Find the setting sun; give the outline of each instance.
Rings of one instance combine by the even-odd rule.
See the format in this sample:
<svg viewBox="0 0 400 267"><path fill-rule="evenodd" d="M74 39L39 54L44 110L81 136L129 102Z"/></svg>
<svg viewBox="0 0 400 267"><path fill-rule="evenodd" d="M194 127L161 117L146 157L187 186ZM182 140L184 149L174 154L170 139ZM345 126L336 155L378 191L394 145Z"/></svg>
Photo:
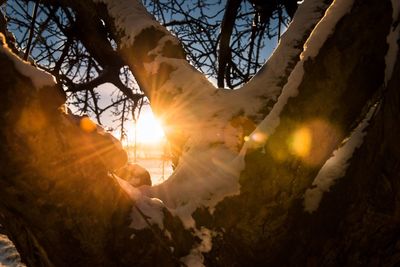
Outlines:
<svg viewBox="0 0 400 267"><path fill-rule="evenodd" d="M154 116L151 110L147 110L145 109L140 116L136 125L137 129L136 135L137 143L143 143L150 144L159 143L163 140L164 136L164 132L161 125L160 121L156 118ZM130 133L131 135L130 139L134 139L134 133Z"/></svg>
<svg viewBox="0 0 400 267"><path fill-rule="evenodd" d="M125 123L126 139L123 140L125 146L133 145L134 143L146 145L160 145L164 140L165 136L161 121L154 116L150 108L143 108L141 113L136 124L130 119L126 125ZM119 129L115 131L114 130L113 135L118 138L120 135ZM81 125L81 127L86 127L86 123L85 125Z"/></svg>

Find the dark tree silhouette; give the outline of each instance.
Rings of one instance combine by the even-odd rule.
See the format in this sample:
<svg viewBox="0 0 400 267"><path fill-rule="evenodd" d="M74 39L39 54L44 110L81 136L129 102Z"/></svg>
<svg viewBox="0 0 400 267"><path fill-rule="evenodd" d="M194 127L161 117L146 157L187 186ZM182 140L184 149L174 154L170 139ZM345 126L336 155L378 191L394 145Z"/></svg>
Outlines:
<svg viewBox="0 0 400 267"><path fill-rule="evenodd" d="M273 55L251 80L237 90L217 89L187 61L185 53L177 38L152 18L138 2L122 0L86 1L62 0L54 2L41 0L41 4L68 10L79 23L74 31L84 31L80 37L93 58L129 68L157 114L166 120L166 135L175 148L178 161L173 175L161 185L134 188L113 173L126 164L126 154L114 139L85 118L70 114L63 105L65 97L58 81L52 81L51 76L16 57L3 41L0 53L2 88L0 92L0 153L1 157L0 200L0 222L29 266L234 266L398 266L399 261L399 179L400 153L397 139L400 133L400 103L399 7L396 1L368 0L307 0L299 7ZM266 8L254 1L257 12ZM115 45L109 42L110 35Z"/></svg>
<svg viewBox="0 0 400 267"><path fill-rule="evenodd" d="M122 140L126 134L126 122L132 118L137 119L140 105L148 103L126 64L114 50L119 48L114 34L102 20L88 17L60 3L48 1L11 1L7 2L5 9L8 22L2 24L8 26L8 30L14 34L16 46L20 48L20 55L26 59L30 57L37 64L54 75L67 94L69 105L82 114L88 114L106 127L120 130ZM296 1L277 1L265 7L256 2L237 1L235 10L230 6L232 1L228 1L224 12L225 5L216 1L183 1L144 1L148 8L160 22L180 38L191 63L212 79L218 79L220 87L224 87L224 80L230 88L240 86L251 78L265 62L266 46L275 46L283 28L287 26L289 20L288 13L292 15L297 6ZM105 94L103 88L98 86L107 83L113 84L116 88L107 94L111 101L101 101ZM109 120L104 120L104 116L113 116L116 124L110 124Z"/></svg>

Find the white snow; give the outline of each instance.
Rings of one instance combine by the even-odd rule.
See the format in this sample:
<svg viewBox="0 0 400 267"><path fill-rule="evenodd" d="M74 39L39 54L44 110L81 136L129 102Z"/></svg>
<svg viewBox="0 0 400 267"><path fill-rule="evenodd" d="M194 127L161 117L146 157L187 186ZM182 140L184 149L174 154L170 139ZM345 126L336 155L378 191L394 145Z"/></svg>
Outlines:
<svg viewBox="0 0 400 267"><path fill-rule="evenodd" d="M23 61L10 50L7 46L3 40L4 45L0 46L0 52L6 55L9 59L13 61L15 68L24 76L30 78L32 82L36 89L39 89L46 86L54 86L56 83L55 78L50 74L38 68L31 65L30 63ZM0 44L2 39L4 39L4 35L0 33Z"/></svg>
<svg viewBox="0 0 400 267"><path fill-rule="evenodd" d="M231 104L222 95L218 95L218 90L200 73L193 68L186 60L169 58L158 55L152 62L145 65L146 70L152 74L157 73L159 65L163 63L167 64L175 69L170 75L168 80L159 88L153 92L147 92L150 96L150 101L156 104L167 95L173 99L168 101L168 106L164 106L163 113L161 117L170 128L179 128L183 135L191 137L186 146L186 151L195 146L200 147L207 146L211 143L222 143L227 147L233 148L237 137L229 129L229 120L232 116L232 111L226 107ZM165 41L161 40L159 46ZM222 112L227 109L230 112ZM155 48L152 53L159 49ZM168 129L165 130L168 135Z"/></svg>
<svg viewBox="0 0 400 267"><path fill-rule="evenodd" d="M127 193L134 202L135 207L132 210L131 216L132 220L130 226L131 227L138 230L143 229L150 226L147 224L156 224L162 229L164 228L163 221L164 217L163 212L164 205L159 199L146 197L146 196L142 194L140 190L136 188L131 185L126 181L116 176L114 176L123 190ZM147 219L145 221L144 215Z"/></svg>
<svg viewBox="0 0 400 267"><path fill-rule="evenodd" d="M397 42L399 40L400 36L399 14L400 10L400 1L398 0L392 0L392 6L393 10L392 15L392 26L389 33L387 37L387 42L389 46L388 49L387 53L385 57L386 68L385 69L385 75L384 80L386 86L392 76L394 67L397 57L399 46Z"/></svg>
<svg viewBox="0 0 400 267"><path fill-rule="evenodd" d="M165 34L148 54L154 56L154 60L145 64L144 67L148 74L153 75L157 75L160 64L167 64L175 70L170 73L169 79L160 87L155 90L146 92L153 104L158 105L157 101L162 101L166 95L170 98L166 105L162 102L164 116L160 118L170 125L173 123L172 127L181 129L183 135L191 136L191 144L202 142L205 144L216 143L225 143L226 146L233 148L237 136L226 130L227 121L232 117L232 112L219 112L227 107L226 99L216 96L218 90L198 71L184 59L180 59L164 57L161 53L165 44L169 41L177 42L176 38L171 35L168 31L161 26L152 18L138 1L128 0L101 0L101 2L106 3L110 14L115 18L117 28L124 32L129 41L124 41L124 45L132 45L134 37L138 34L145 28L152 27L163 30ZM188 148L193 145L188 145Z"/></svg>
<svg viewBox="0 0 400 267"><path fill-rule="evenodd" d="M180 259L186 266L191 267L204 267L205 265L203 264L204 258L202 254L211 251L212 247L212 237L216 235L216 233L206 228L202 227L201 228L201 229L195 231L195 236L199 237L201 241L199 245L198 243L194 248L192 248L188 256L183 257Z"/></svg>
<svg viewBox="0 0 400 267"><path fill-rule="evenodd" d="M21 261L20 256L12 242L7 238L7 236L0 234L0 267L25 267L25 265L21 263Z"/></svg>
<svg viewBox="0 0 400 267"><path fill-rule="evenodd" d="M303 65L303 61L300 61L296 66L293 71L290 75L287 83L284 87L280 96L279 96L278 100L270 112L267 116L258 126L252 133L249 138L245 145L247 147L254 148L261 147L267 141L268 137L274 133L275 129L279 126L280 122L280 114L287 103L289 98L297 96L298 92L297 88L301 83L304 72Z"/></svg>
<svg viewBox="0 0 400 267"><path fill-rule="evenodd" d="M107 6L109 14L114 18L116 26L118 30L125 33L122 39L121 47L132 45L136 36L143 30L147 28L152 27L156 28L162 31L166 32L165 28L163 27L157 22L154 19L147 11L143 5L139 1L135 0L93 0L94 2L98 2L105 3Z"/></svg>
<svg viewBox="0 0 400 267"><path fill-rule="evenodd" d="M234 151L238 150L237 146L239 138L236 131L232 131L229 121L238 108L235 104L242 100L235 101L229 101L225 95L219 94L220 90L217 90L202 74L197 71L184 60L167 58L158 55L153 62L146 65L147 70L151 73L156 72L160 64L165 63L171 66L175 69L170 75L169 79L159 89L154 92L149 92L150 100L156 103L166 95L172 96L172 101L169 101L168 106L164 107L162 117L171 128L177 128L181 130L183 135L190 136L186 150L194 146L200 147L207 146L212 143L220 143Z"/></svg>
<svg viewBox="0 0 400 267"><path fill-rule="evenodd" d="M307 0L299 6L294 17L287 30L281 37L279 44L265 64L255 76L241 89L237 90L244 101L236 105L244 107L246 114L252 114L260 109L265 103L265 98L275 101L282 89L282 85L279 85L281 78L287 76L286 72L291 70L290 66L300 53L301 49L298 44L304 41L301 41L308 36L308 32L315 26L322 16L323 11L327 8L327 4L320 0ZM249 101L253 101L253 105L248 105Z"/></svg>
<svg viewBox="0 0 400 267"><path fill-rule="evenodd" d="M177 169L171 177L163 183L152 187L146 187L134 188L127 182L117 177L116 178L123 189L131 198L140 212L134 208L132 212L132 220L130 226L136 229L142 229L149 226L140 213L143 213L148 219L149 223L158 225L163 228L162 220L163 218L162 208L167 207L172 214L178 216L182 221L187 229L191 228L194 232L201 242L192 248L190 254L180 260L188 266L204 266L203 263L204 258L202 254L211 250L212 246L212 237L216 234L204 227L197 229L192 214L198 207L208 207L212 213L214 206L225 197L229 195L239 194L240 188L238 180L240 173L244 166L242 155L238 156L226 147L221 145L211 149L211 155L209 150L191 149L182 156L181 161ZM158 199L162 199L165 205Z"/></svg>
<svg viewBox="0 0 400 267"><path fill-rule="evenodd" d="M221 145L201 149L195 145L183 154L180 160L181 161L177 168L170 178L163 183L152 187L141 187L142 192L150 197L156 197L161 199L172 214L179 217L187 229L191 228L195 231L195 235L201 240L201 243L196 245L191 249L190 254L182 258L181 261L190 267L202 267L204 258L202 253L210 251L212 247L212 239L213 233L209 230L205 228L197 229L196 224L192 216L193 212L200 207L208 208L212 214L216 205L226 197L236 195L240 193L239 176L244 167L244 160L243 155L239 155L225 146Z"/></svg>
<svg viewBox="0 0 400 267"><path fill-rule="evenodd" d="M180 259L186 266L191 267L205 267L204 263L203 265L204 257L200 251L194 248L190 252L190 254Z"/></svg>
<svg viewBox="0 0 400 267"><path fill-rule="evenodd" d="M208 208L212 212L217 204L227 196L233 196L240 193L239 175L244 168L244 152L239 153L237 145L239 136L229 123L233 116L243 109L244 114L252 114L260 104L253 101L262 101L250 93L249 97L245 97L247 89L238 91L218 90L202 75L184 60L164 57L160 52L167 40L174 40L168 32L149 53L154 55L154 61L147 63L144 69L150 74L157 75L161 63L166 63L174 68L167 81L154 92L146 92L150 97L150 101L158 101L166 95L172 97L163 108L167 124L169 119L175 125L171 126L182 130L184 136L190 137L186 142L178 167L167 181L155 186L132 189L128 183L120 182L123 187L131 196L143 213L151 218L152 222L162 226L162 204L153 202L160 199L171 212L181 218L186 228L196 229L196 224L192 217L193 212L200 207ZM315 56L334 28L337 22L350 8L353 0L336 0L312 34L306 44L299 63L295 67L276 104L270 113L246 143L245 147L259 145L272 133L279 124L279 116L289 98L298 95L297 89L303 78L303 63L307 58ZM295 44L319 18L324 5L321 0L307 0L299 9L308 9L305 15L297 15L297 26L289 27L288 32L265 68L269 75L261 74L260 78L254 78L250 84L265 90L265 76L275 88L270 90L274 96L280 91L275 82L282 76L294 54L300 52L294 48ZM135 37L145 28L152 27L165 31L145 10L138 1L128 0L95 0L106 3L110 14L115 18L117 28L126 34L122 44L126 46L132 45ZM195 247L190 254L182 260L191 266L202 266L202 249ZM146 226L146 222L140 219L133 219L133 227L140 229ZM204 235L202 243L211 245L211 239ZM136 212L133 217L141 217ZM289 55L284 55L289 51Z"/></svg>
<svg viewBox="0 0 400 267"><path fill-rule="evenodd" d="M306 59L310 57L314 57L318 54L320 49L329 36L333 33L335 26L340 19L351 10L354 0L335 0L332 4L327 10L325 16L321 19L312 32L309 38L306 42L304 46L304 50L300 56L301 59Z"/></svg>
<svg viewBox="0 0 400 267"><path fill-rule="evenodd" d="M162 199L166 206L181 218L186 228L195 228L195 223L191 216L194 211L200 207L208 208L212 212L216 205L226 197L239 194L240 190L239 179L240 173L244 167L244 161L241 155L239 156L223 146L213 148L209 148L202 150L198 149L192 149L183 155L180 163L175 171L169 179L163 183L152 187L144 189L150 197L156 197Z"/></svg>
<svg viewBox="0 0 400 267"><path fill-rule="evenodd" d="M130 195L139 211L133 209L131 226L138 230L148 227L148 223L142 218L141 213L149 217L149 223L156 224L162 228L162 210L164 206L173 214L180 217L185 227L193 229L202 242L191 249L191 254L181 259L189 266L202 266L203 258L202 253L211 250L211 233L206 229L197 229L191 214L198 208L203 207L207 208L212 212L216 204L227 196L237 195L240 191L239 176L244 166L243 156L238 154L237 141L238 137L228 124L233 112L226 107L231 103L199 72L184 59L179 59L164 57L161 53L163 47L169 41L176 42L176 39L160 26L153 19L137 1L127 0L101 0L107 5L110 15L115 18L117 28L125 33L122 46L133 45L134 38L145 28L152 27L165 31L166 35L159 40L157 46L147 54L154 56L154 60L145 64L145 71L151 75L158 75L160 63L168 64L175 70L170 73L169 78L159 89L145 93L150 97L150 101L155 105L167 95L172 98L163 108L164 117L160 117L173 129L180 129L183 135L191 137L187 141L178 166L170 178L161 184L149 187L132 188L126 181L118 180L124 190Z"/></svg>
<svg viewBox="0 0 400 267"><path fill-rule="evenodd" d="M111 16L115 18L115 23L118 29L125 33L127 40L123 41L124 45L132 45L135 37L144 29L150 27L155 27L165 32L165 36L161 38L153 49L147 54L155 56L153 61L144 64L146 72L151 75L157 75L161 63L167 64L175 70L171 72L168 80L160 88L146 93L154 105L158 105L157 101L163 101L166 95L170 97L166 106L163 102L163 113L161 119L172 127L181 129L183 135L191 137L186 148L188 150L195 145L198 146L202 144L207 145L211 143L221 143L233 150L238 150L237 146L238 142L238 135L227 126L229 121L232 117L234 110L238 111L238 107L217 93L220 92L198 71L184 59L180 59L164 57L161 53L165 44L170 41L177 42L176 38L154 20L140 3L140 1L128 0L94 0L106 3ZM225 110L229 112L221 112Z"/></svg>
<svg viewBox="0 0 400 267"><path fill-rule="evenodd" d="M205 94L209 94L215 92L215 87L208 81L206 77L192 67L186 60L182 59L167 58L159 55L152 62L145 65L146 69L152 74L157 73L159 65L163 63L166 63L176 69L176 70L171 73L170 78L158 91L161 91L176 94L180 93L178 89L179 88L184 90L185 97L192 97L199 96ZM159 45L164 43L163 40L160 40ZM192 77L189 80L188 77Z"/></svg>
<svg viewBox="0 0 400 267"><path fill-rule="evenodd" d="M297 96L298 92L298 87L303 79L304 71L303 65L307 59L315 57L326 40L332 33L337 22L351 9L354 0L335 0L331 6L326 11L325 15L317 25L304 45L304 50L300 56L300 60L296 65L289 77L287 83L282 90L282 92L272 110L251 135L246 143L246 147L255 148L263 146L269 136L273 134L276 128L280 123L280 115L289 98Z"/></svg>
<svg viewBox="0 0 400 267"><path fill-rule="evenodd" d="M361 146L363 139L366 134L364 131L369 124L369 122L377 106L373 106L369 111L364 119L356 128L345 142L343 146L334 151L332 157L327 160L318 173L312 184L314 187L306 190L304 197L304 211L311 213L317 210L318 208L324 192L329 192L330 188L334 185L335 181L345 175L349 163L348 162L357 148Z"/></svg>

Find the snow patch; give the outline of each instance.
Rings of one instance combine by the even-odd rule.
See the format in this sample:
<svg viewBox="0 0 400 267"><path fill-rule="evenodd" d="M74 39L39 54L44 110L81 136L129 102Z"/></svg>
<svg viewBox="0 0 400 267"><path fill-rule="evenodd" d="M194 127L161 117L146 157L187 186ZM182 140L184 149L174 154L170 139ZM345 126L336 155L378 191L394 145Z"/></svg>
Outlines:
<svg viewBox="0 0 400 267"><path fill-rule="evenodd" d="M160 229L164 228L163 220L164 218L163 210L164 206L161 200L154 198L149 198L143 195L140 190L136 188L131 185L126 181L114 175L114 177L117 181L121 187L129 196L134 202L134 207L133 207L131 216L132 220L130 226L131 227L137 230L141 230L154 224L158 225Z"/></svg>
<svg viewBox="0 0 400 267"><path fill-rule="evenodd" d="M331 35L337 22L351 9L354 0L335 0L333 4L328 8L325 15L317 25L304 45L304 50L300 56L300 60L296 65L289 77L287 84L283 87L282 92L277 101L270 112L249 137L245 144L245 148L258 148L263 146L267 140L269 136L273 134L280 123L280 115L287 102L290 97L294 97L298 95L298 88L303 78L304 72L303 66L305 61L318 55L320 49L329 36Z"/></svg>
<svg viewBox="0 0 400 267"><path fill-rule="evenodd" d="M7 236L0 234L0 267L25 267L25 265L21 263L21 261L20 256L15 247L13 243L9 240Z"/></svg>
<svg viewBox="0 0 400 267"><path fill-rule="evenodd" d="M287 30L282 36L277 47L264 65L254 77L244 86L243 90L235 90L240 91L242 102L235 105L237 106L244 107L246 114L253 114L259 111L265 104L265 98L275 101L280 93L282 88L279 84L283 77L287 76L286 72L290 71L290 66L300 53L301 49L298 44L304 39L321 18L323 11L327 8L327 4L323 1L319 0L308 0L298 6L298 10L295 15ZM253 105L247 105L251 101Z"/></svg>
<svg viewBox="0 0 400 267"><path fill-rule="evenodd" d="M314 57L318 54L320 49L327 39L332 34L336 24L342 17L350 11L353 4L354 0L335 0L332 4L327 10L325 15L317 25L304 45L304 50L300 56L301 59L306 59L310 57Z"/></svg>
<svg viewBox="0 0 400 267"><path fill-rule="evenodd" d="M35 88L39 89L46 86L54 86L56 83L55 78L50 74L45 71L33 66L29 62L23 61L10 50L4 42L4 43L0 48L0 52L6 55L9 59L13 61L15 67L19 73L26 77L30 78ZM0 33L0 44L2 39L4 39L4 35Z"/></svg>
<svg viewBox="0 0 400 267"><path fill-rule="evenodd" d="M202 74L197 71L183 59L168 58L158 55L152 62L145 64L146 71L151 74L156 75L161 64L166 64L170 66L175 70L170 73L169 79L158 89L148 93L150 96L150 101L157 101L164 98L166 94L172 98L169 102L168 107L164 109L165 115L164 121L171 121L170 128L179 128L184 135L192 137L188 143L187 147L198 146L206 146L211 143L218 144L222 143L227 147L234 151L238 150L238 139L237 132L231 129L229 122L238 108L236 104L243 99L233 101L232 97L227 100L227 96L220 93Z"/></svg>
<svg viewBox="0 0 400 267"><path fill-rule="evenodd" d="M170 178L163 183L149 188L144 188L145 194L162 199L166 206L176 215L180 217L183 223L186 228L195 228L195 223L192 217L192 213L199 207L204 207L209 209L212 214L216 205L226 197L236 195L240 193L239 175L244 168L244 162L243 155L238 155L222 145L212 148L196 148L184 153L177 168Z"/></svg>
<svg viewBox="0 0 400 267"><path fill-rule="evenodd" d="M152 187L143 187L138 190L127 185L125 181L119 182L135 202L137 207L145 214L150 216L155 223L162 224L158 217L162 215L161 210L152 198L161 199L167 208L174 214L180 217L187 228L195 228L195 224L191 215L199 207L209 208L211 213L217 203L227 196L238 194L241 189L238 180L241 171L244 167L243 157L237 158L238 148L234 147L236 138L230 129L226 129L226 125L232 117L232 112L218 112L226 107L226 99L216 96L217 90L201 73L197 71L184 59L180 59L164 57L161 52L163 47L170 41L176 42L175 38L156 22L147 12L139 1L129 0L94 0L106 4L110 15L115 18L116 27L125 33L126 37L123 41L124 46L132 45L135 37L144 29L150 27L155 27L164 31L166 35L159 40L157 46L148 53L154 56L154 61L145 64L145 69L148 74L158 75L160 64L167 64L175 70L170 73L169 79L158 89L147 93L151 102L162 101L167 94L172 100L163 110L166 115L165 121L171 120L171 128L181 130L183 136L190 136L190 139L186 142L185 151L180 159L179 165L170 178L163 183ZM137 230L145 227L145 222L135 213L133 225Z"/></svg>
<svg viewBox="0 0 400 267"><path fill-rule="evenodd" d="M277 79L281 76L285 75L284 72L290 62L290 58L294 56L299 52L299 48L295 48L297 44L303 37L306 31L315 24L320 18L321 10L325 10L326 4L319 0L308 0L300 4L296 13L286 32L282 36L278 46L272 54L265 65L261 68L260 72L271 72L271 75L267 75L267 78L271 76ZM261 78L258 74L248 83L251 84ZM261 76L265 78L265 75ZM259 87L258 85L253 87Z"/></svg>
<svg viewBox="0 0 400 267"><path fill-rule="evenodd" d="M186 266L191 267L205 267L204 263L204 258L202 254L211 251L212 247L212 237L216 235L216 233L206 228L202 227L200 230L196 230L194 235L201 239L201 243L192 249L191 248L190 254L180 259Z"/></svg>
<svg viewBox="0 0 400 267"><path fill-rule="evenodd" d="M377 106L373 106L369 111L364 119L351 134L342 147L334 151L332 157L327 160L318 173L312 184L314 187L306 190L304 197L304 211L311 213L317 210L318 208L324 192L329 192L330 188L334 185L335 181L345 175L349 163L348 162L351 158L355 150L363 144L363 139L366 134L364 131L369 124L369 122Z"/></svg>
<svg viewBox="0 0 400 267"><path fill-rule="evenodd" d="M126 47L132 45L136 36L145 29L148 28L153 27L165 32L166 32L165 28L160 25L147 11L143 5L139 1L135 0L94 0L94 2L103 3L107 5L108 11L110 15L114 18L116 26L118 30L125 33L124 37L123 35L121 46Z"/></svg>
<svg viewBox="0 0 400 267"><path fill-rule="evenodd" d="M278 99L278 100L270 112L267 116L250 135L248 139L245 144L246 147L255 148L261 147L267 140L269 136L273 134L280 123L280 115L287 102L290 97L294 97L298 95L298 87L301 83L304 73L303 64L303 60L296 65L296 66L290 75L287 83L284 87L281 94Z"/></svg>
<svg viewBox="0 0 400 267"><path fill-rule="evenodd" d="M182 94L182 89L184 89L185 98L189 97L189 99L200 96L205 98L205 95L214 93L216 91L212 84L208 81L206 77L196 70L184 59L169 58L159 55L151 62L145 64L145 69L151 74L157 74L160 65L164 63L170 66L175 69L171 74L167 82L158 90L162 92L167 92L175 95ZM161 39L159 43L164 41ZM195 103L193 100L192 102L194 105Z"/></svg>

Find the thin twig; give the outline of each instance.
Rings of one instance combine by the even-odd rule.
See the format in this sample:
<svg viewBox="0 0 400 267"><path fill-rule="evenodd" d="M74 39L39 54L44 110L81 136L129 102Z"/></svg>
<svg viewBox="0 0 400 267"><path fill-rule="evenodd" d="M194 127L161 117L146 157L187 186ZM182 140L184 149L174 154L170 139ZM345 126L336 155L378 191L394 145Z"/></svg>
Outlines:
<svg viewBox="0 0 400 267"><path fill-rule="evenodd" d="M23 59L26 61L27 61L30 53L31 46L34 33L34 29L36 21L38 8L39 6L40 0L37 0L35 4L32 16L32 20L31 23L29 36L27 45L24 57Z"/></svg>

